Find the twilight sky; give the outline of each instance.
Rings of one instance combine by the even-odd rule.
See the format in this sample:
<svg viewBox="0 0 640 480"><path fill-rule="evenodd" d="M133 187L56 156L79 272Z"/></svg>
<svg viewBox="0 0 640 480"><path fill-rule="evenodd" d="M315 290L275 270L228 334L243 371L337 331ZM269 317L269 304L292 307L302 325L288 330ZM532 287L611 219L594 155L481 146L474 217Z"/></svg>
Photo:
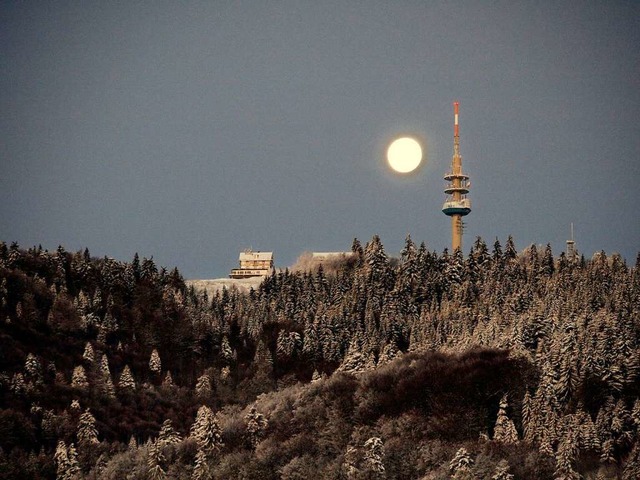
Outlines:
<svg viewBox="0 0 640 480"><path fill-rule="evenodd" d="M473 210L467 218L464 253L478 234L490 244L513 234L517 248L550 242L556 255L563 251L573 221L578 249L590 258L594 251L619 252L632 264L640 247L640 2L447 1L173 1L83 2L1 1L0 16L0 240L54 250L60 243L70 252L88 247L92 255L130 261L136 251L169 268L177 266L186 278L224 277L236 263L240 249L274 250L277 266L290 266L303 251L348 250L355 236L364 243L379 233L389 255L400 251L406 234L440 252L450 244L450 220L441 213L445 173L452 157L452 101L459 100L463 167L471 177ZM403 177L388 170L384 157L388 142L402 133L418 137L427 151L427 163L415 174Z"/></svg>

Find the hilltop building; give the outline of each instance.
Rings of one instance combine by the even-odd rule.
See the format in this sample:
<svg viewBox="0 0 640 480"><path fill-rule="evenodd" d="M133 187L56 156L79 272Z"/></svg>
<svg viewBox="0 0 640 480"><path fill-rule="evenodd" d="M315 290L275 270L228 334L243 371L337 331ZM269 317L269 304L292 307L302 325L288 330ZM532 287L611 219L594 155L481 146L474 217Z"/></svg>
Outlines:
<svg viewBox="0 0 640 480"><path fill-rule="evenodd" d="M230 278L237 279L266 276L270 275L274 270L274 265L273 252L255 252L250 249L248 249L240 253L239 258L239 268L231 269Z"/></svg>
<svg viewBox="0 0 640 480"><path fill-rule="evenodd" d="M354 254L350 250L345 252L312 252L311 254L314 261L320 262L324 262L324 261L337 259L350 257Z"/></svg>

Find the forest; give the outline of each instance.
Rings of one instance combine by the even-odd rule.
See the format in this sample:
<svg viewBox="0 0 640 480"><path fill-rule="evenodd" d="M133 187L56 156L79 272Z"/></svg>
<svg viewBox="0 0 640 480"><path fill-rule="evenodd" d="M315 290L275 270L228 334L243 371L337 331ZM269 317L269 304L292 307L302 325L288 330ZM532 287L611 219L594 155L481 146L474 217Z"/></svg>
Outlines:
<svg viewBox="0 0 640 480"><path fill-rule="evenodd" d="M550 246L531 245L518 252L512 238L489 246L479 237L465 256L461 251L437 253L407 237L399 257L388 256L378 235L363 244L354 238L351 255L307 271L277 271L248 293L226 288L212 296L188 286L178 269L167 270L136 254L130 262L92 257L88 251L68 252L61 245L55 252L0 242L0 479L345 479L486 479L499 480L572 479L640 479L640 253L631 267L620 255L598 252L590 258L554 255Z"/></svg>

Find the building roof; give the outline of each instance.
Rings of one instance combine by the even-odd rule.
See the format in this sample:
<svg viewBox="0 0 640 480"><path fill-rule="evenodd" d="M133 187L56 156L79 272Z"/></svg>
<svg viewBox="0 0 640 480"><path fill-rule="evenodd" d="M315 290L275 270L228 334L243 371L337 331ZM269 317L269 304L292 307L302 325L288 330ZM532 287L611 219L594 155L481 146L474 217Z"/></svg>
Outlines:
<svg viewBox="0 0 640 480"><path fill-rule="evenodd" d="M338 257L343 256L347 257L353 255L353 252L349 251L347 252L312 252L312 257L315 259L326 259L332 257Z"/></svg>
<svg viewBox="0 0 640 480"><path fill-rule="evenodd" d="M269 261L273 260L273 252L261 252L259 251L255 252L250 249L240 252L239 259L241 261Z"/></svg>

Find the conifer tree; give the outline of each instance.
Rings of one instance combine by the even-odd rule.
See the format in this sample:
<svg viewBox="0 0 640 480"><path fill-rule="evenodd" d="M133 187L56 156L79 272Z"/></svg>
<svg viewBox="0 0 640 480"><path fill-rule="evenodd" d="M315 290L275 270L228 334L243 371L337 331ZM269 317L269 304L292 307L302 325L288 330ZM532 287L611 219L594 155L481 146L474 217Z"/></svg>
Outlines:
<svg viewBox="0 0 640 480"><path fill-rule="evenodd" d="M163 480L166 476L166 472L163 467L165 459L161 446L154 442L149 446L147 461L149 478L152 480Z"/></svg>
<svg viewBox="0 0 640 480"><path fill-rule="evenodd" d="M70 410L73 415L77 415L81 410L80 404L78 400L77 399L73 399L75 400L72 400L70 406Z"/></svg>
<svg viewBox="0 0 640 480"><path fill-rule="evenodd" d="M255 403L251 408L249 412L245 417L247 432L251 444L254 449L263 437L268 427L268 422L264 415L258 412Z"/></svg>
<svg viewBox="0 0 640 480"><path fill-rule="evenodd" d="M209 407L202 405L198 410L195 421L190 430L190 436L195 439L199 447L208 455L214 454L222 448L223 444L221 434L222 433L217 418Z"/></svg>
<svg viewBox="0 0 640 480"><path fill-rule="evenodd" d="M507 394L504 394L500 401L498 414L494 430L494 440L506 444L514 444L518 442L518 435L513 421L507 416L506 409L508 406Z"/></svg>
<svg viewBox="0 0 640 480"><path fill-rule="evenodd" d="M81 389L85 389L89 387L89 385L85 371L84 367L81 365L79 365L74 368L72 376L71 385L72 387Z"/></svg>
<svg viewBox="0 0 640 480"><path fill-rule="evenodd" d="M452 475L451 479L458 480L471 480L475 479L475 475L473 474L472 467L474 462L465 448L461 447L456 453L454 457L449 464L449 469Z"/></svg>
<svg viewBox="0 0 640 480"><path fill-rule="evenodd" d="M205 451L199 448L197 451L195 458L195 465L193 470L191 480L207 480L210 476L210 471L207 458Z"/></svg>
<svg viewBox="0 0 640 480"><path fill-rule="evenodd" d="M101 373L101 390L102 394L109 398L115 398L115 389L111 375L109 367L108 359L106 354L103 354L101 358L101 365L100 369Z"/></svg>
<svg viewBox="0 0 640 480"><path fill-rule="evenodd" d="M556 466L555 477L558 478L573 480L578 480L582 477L574 470L574 465L578 455L578 437L579 433L577 425L575 425L575 415L569 415L563 419L565 434L561 437L556 455Z"/></svg>
<svg viewBox="0 0 640 480"><path fill-rule="evenodd" d="M622 476L622 480L636 480L640 478L640 449L639 442L637 439L631 452L628 457L623 470Z"/></svg>
<svg viewBox="0 0 640 480"><path fill-rule="evenodd" d="M174 388L174 384L171 373L169 370L166 373L162 383L163 388Z"/></svg>
<svg viewBox="0 0 640 480"><path fill-rule="evenodd" d="M514 480L514 475L510 473L510 467L508 461L503 458L497 465L494 474L491 478L491 480Z"/></svg>
<svg viewBox="0 0 640 480"><path fill-rule="evenodd" d="M161 360L159 355L157 349L153 349L153 350L150 357L149 364L149 368L153 375L154 374L159 375L161 372Z"/></svg>
<svg viewBox="0 0 640 480"><path fill-rule="evenodd" d="M207 373L203 373L197 380L195 388L195 392L196 396L199 400L205 400L210 398L212 392L211 383L211 379Z"/></svg>
<svg viewBox="0 0 640 480"><path fill-rule="evenodd" d="M24 368L27 380L34 383L36 385L42 385L43 381L42 371L42 367L39 361L36 356L29 352L26 359Z"/></svg>
<svg viewBox="0 0 640 480"><path fill-rule="evenodd" d="M86 361L91 364L95 361L95 357L94 350L90 342L87 342L84 349L83 358Z"/></svg>
<svg viewBox="0 0 640 480"><path fill-rule="evenodd" d="M126 365L121 373L118 385L121 390L130 392L135 391L136 386L134 378L128 365Z"/></svg>
<svg viewBox="0 0 640 480"><path fill-rule="evenodd" d="M56 466L56 480L70 480L69 474L70 464L66 445L64 441L60 440L57 445L56 450L54 454L54 459Z"/></svg>
<svg viewBox="0 0 640 480"><path fill-rule="evenodd" d="M517 257L517 253L512 236L510 235L509 235L506 243L505 246L504 256L505 260L510 261L515 260Z"/></svg>
<svg viewBox="0 0 640 480"><path fill-rule="evenodd" d="M24 375L20 372L18 372L13 375L11 382L11 385L10 389L16 396L20 396L24 395L27 391L26 383L24 379Z"/></svg>
<svg viewBox="0 0 640 480"><path fill-rule="evenodd" d="M522 415L523 437L525 441L529 442L533 442L535 435L535 422L534 413L532 407L532 398L527 390L523 399L522 406Z"/></svg>
<svg viewBox="0 0 640 480"><path fill-rule="evenodd" d="M222 337L221 348L221 355L225 362L230 363L233 359L233 352L228 339L226 335Z"/></svg>
<svg viewBox="0 0 640 480"><path fill-rule="evenodd" d="M182 439L179 433L175 431L172 425L172 421L170 419L166 419L163 423L157 440L157 444L161 447L166 446L175 445L181 442Z"/></svg>
<svg viewBox="0 0 640 480"><path fill-rule="evenodd" d="M76 448L72 442L67 449L68 467L67 471L68 473L68 478L71 480L78 480L81 476L81 471L80 466L78 460L78 454Z"/></svg>
<svg viewBox="0 0 640 480"><path fill-rule="evenodd" d="M96 428L96 422L95 417L91 414L88 407L80 417L77 429L77 438L79 447L84 448L89 448L100 443L97 436L98 432Z"/></svg>
<svg viewBox="0 0 640 480"><path fill-rule="evenodd" d="M385 455L383 441L378 437L371 437L364 444L365 451L364 462L364 469L371 476L368 478L386 478L386 472L384 462Z"/></svg>

